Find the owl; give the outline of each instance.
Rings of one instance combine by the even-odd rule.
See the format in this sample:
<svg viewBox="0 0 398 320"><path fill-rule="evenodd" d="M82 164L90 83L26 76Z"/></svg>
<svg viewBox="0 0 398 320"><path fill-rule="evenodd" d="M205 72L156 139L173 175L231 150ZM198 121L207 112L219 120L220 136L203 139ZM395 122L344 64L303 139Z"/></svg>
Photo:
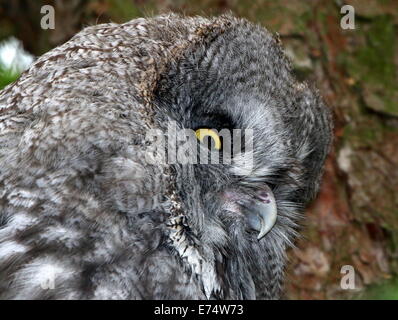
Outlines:
<svg viewBox="0 0 398 320"><path fill-rule="evenodd" d="M296 80L278 39L262 27L231 15L208 18L167 14L149 18L139 18L123 24L108 23L87 27L67 42L43 55L16 81L0 92L0 299L277 299L283 297L283 283L286 251L297 236L305 205L317 194L323 165L331 143L332 123L330 113L315 89ZM232 141L232 152L226 137L222 133L239 133L239 138ZM181 145L182 141L184 157L171 157ZM209 161L210 156L216 155L217 161Z"/></svg>

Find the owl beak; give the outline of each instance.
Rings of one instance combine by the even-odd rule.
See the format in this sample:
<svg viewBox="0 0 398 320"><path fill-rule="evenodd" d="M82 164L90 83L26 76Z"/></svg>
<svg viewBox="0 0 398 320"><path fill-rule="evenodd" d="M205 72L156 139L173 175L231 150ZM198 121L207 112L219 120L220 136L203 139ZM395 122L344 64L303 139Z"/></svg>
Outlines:
<svg viewBox="0 0 398 320"><path fill-rule="evenodd" d="M275 198L270 188L268 186L261 189L257 194L255 199L249 202L240 202L240 204L244 210L249 224L251 228L259 232L257 239L259 240L263 238L272 228L275 225L277 217L277 207Z"/></svg>

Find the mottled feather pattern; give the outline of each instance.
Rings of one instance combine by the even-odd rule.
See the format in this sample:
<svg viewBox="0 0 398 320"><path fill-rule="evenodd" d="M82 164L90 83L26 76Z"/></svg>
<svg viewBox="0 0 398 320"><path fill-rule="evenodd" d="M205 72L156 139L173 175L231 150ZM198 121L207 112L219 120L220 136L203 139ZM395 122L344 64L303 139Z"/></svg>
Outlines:
<svg viewBox="0 0 398 320"><path fill-rule="evenodd" d="M293 244L304 207L316 194L331 138L331 116L316 91L295 79L278 40L262 27L228 15L213 18L187 17L170 14L147 19L141 18L122 24L111 23L87 27L67 42L43 55L15 82L0 92L0 299L276 299L282 296L286 248ZM168 121L175 121L180 128L194 128L206 119L216 119L222 114L237 128L254 129L254 167L250 175L238 175L245 169L238 158L230 165L147 164L144 153L151 143L146 137L147 130L156 129L166 133ZM230 211L223 203L223 193L229 188L250 196L265 184L271 185L279 209L276 225L263 239L258 240L243 216ZM53 288L42 287L49 275L54 275Z"/></svg>

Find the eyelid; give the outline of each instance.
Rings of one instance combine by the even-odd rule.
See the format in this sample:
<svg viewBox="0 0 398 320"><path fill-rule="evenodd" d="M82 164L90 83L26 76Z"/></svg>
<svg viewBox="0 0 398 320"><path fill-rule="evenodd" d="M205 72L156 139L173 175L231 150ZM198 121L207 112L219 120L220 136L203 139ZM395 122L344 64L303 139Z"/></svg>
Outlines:
<svg viewBox="0 0 398 320"><path fill-rule="evenodd" d="M200 128L195 131L195 134L199 141L202 142L203 142L203 140L206 136L210 136L213 140L215 143L215 148L216 150L220 150L221 148L221 140L219 136L214 130L205 128Z"/></svg>

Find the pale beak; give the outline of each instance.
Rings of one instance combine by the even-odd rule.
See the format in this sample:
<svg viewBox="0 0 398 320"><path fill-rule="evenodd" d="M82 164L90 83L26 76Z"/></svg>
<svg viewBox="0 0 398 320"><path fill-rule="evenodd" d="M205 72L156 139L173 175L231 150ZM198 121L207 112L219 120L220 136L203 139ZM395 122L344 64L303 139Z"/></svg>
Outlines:
<svg viewBox="0 0 398 320"><path fill-rule="evenodd" d="M275 198L270 188L267 186L261 190L257 193L257 199L252 199L249 201L238 201L239 205L243 208L248 220L250 227L259 232L257 239L259 240L265 236L272 228L275 225L277 217L277 207Z"/></svg>

